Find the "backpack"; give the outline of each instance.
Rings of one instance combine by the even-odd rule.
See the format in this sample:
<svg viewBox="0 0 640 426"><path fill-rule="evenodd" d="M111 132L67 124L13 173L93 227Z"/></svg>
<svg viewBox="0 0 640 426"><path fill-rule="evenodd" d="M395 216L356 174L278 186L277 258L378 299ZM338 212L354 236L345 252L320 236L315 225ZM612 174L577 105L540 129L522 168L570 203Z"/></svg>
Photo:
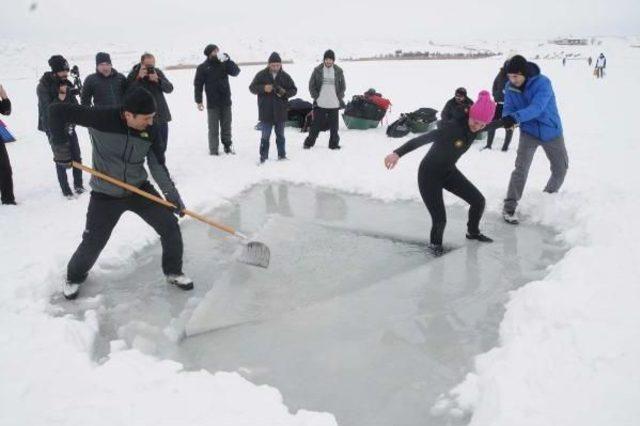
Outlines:
<svg viewBox="0 0 640 426"><path fill-rule="evenodd" d="M288 101L287 117L287 121L291 123L292 126L303 129L303 132L305 126L308 114L312 111L313 107L311 103L299 98L295 98Z"/></svg>
<svg viewBox="0 0 640 426"><path fill-rule="evenodd" d="M366 120L379 121L384 117L391 102L387 99L383 98L381 94L376 93L372 88L363 95L357 95L353 96L351 101L345 107L344 115L351 117L366 119Z"/></svg>
<svg viewBox="0 0 640 426"><path fill-rule="evenodd" d="M387 127L386 133L388 137L397 138L403 137L410 133L410 129L407 124L407 118L405 114L401 114L400 118L392 123Z"/></svg>
<svg viewBox="0 0 640 426"><path fill-rule="evenodd" d="M438 111L431 108L419 108L418 110L408 113L401 114L400 118L388 126L386 133L388 137L396 138L403 137L410 133L423 133L429 131L437 120L436 115Z"/></svg>

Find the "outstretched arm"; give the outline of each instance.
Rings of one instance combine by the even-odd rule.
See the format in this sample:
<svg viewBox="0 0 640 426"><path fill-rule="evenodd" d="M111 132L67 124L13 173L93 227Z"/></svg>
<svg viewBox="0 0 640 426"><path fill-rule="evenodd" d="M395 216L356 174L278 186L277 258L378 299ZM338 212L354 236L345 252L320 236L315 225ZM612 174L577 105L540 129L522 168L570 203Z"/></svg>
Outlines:
<svg viewBox="0 0 640 426"><path fill-rule="evenodd" d="M412 139L407 142L395 150L393 151L400 157L422 146L435 141L439 137L440 133L440 129L436 129Z"/></svg>

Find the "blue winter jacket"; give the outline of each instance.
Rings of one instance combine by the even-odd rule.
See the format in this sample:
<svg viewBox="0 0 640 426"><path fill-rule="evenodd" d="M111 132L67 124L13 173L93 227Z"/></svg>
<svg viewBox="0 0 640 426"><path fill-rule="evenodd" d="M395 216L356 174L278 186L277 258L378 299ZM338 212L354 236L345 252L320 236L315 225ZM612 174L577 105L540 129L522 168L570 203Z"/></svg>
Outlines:
<svg viewBox="0 0 640 426"><path fill-rule="evenodd" d="M562 135L563 131L560 117L558 111L554 92L549 78L541 74L538 65L529 62L528 76L523 89L515 87L509 82L505 87L505 98L503 112L503 117L512 116L519 125L522 132L544 142L548 142Z"/></svg>

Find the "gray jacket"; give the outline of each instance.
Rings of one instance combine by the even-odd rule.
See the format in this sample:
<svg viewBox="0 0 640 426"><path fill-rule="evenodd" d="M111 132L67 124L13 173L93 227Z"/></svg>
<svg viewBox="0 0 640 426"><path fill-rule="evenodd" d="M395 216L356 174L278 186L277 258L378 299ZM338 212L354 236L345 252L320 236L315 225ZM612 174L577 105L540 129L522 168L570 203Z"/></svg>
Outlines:
<svg viewBox="0 0 640 426"><path fill-rule="evenodd" d="M324 64L320 64L314 69L309 82L309 89L311 96L315 101L319 96L323 81L323 70ZM340 67L334 64L333 66L335 70L335 81L336 93L341 105L344 105L344 98L346 90L346 84L343 71Z"/></svg>
<svg viewBox="0 0 640 426"><path fill-rule="evenodd" d="M89 128L92 145L93 168L103 173L137 187L141 187L149 178L144 166L145 160L153 178L158 185L167 200L177 205L182 205L182 201L166 167L164 155L159 146L161 136L155 124L142 131L137 131L128 127L122 117L120 108L93 108L84 106L65 104L53 104L49 110L49 126L51 134L51 141L55 161L65 162L71 159L65 128L67 124L75 124ZM131 193L96 177L92 177L90 183L92 190L114 197L121 198L131 195Z"/></svg>

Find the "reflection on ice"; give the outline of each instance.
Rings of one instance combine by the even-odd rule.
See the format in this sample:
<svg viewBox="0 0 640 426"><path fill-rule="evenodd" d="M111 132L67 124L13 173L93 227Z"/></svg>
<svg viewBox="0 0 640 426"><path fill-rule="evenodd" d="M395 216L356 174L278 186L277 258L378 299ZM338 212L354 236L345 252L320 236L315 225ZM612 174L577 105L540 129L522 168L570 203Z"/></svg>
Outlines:
<svg viewBox="0 0 640 426"><path fill-rule="evenodd" d="M288 407L333 412L341 425L456 425L453 419L431 417L430 410L439 395L461 380L471 367L473 356L496 345L498 325L510 290L542 276L546 266L556 262L563 253L550 230L535 226L510 226L489 215L482 228L497 241L489 246L464 240L466 210L450 207L445 238L455 249L435 260L423 250L430 223L423 205L411 202L384 203L359 196L288 184L268 184L255 186L232 203L211 215L245 231L271 246L272 258L269 270L234 263L235 241L191 223L183 225L185 244L185 269L194 279L197 288L190 295L164 285L159 266L159 243L138 257L136 271L94 273L83 292L87 296L103 294L100 316L103 341L97 351L107 353L110 340L123 339L127 344L160 357L175 359L191 369L238 371L256 383L276 386L283 394ZM177 339L184 327L192 337Z"/></svg>

